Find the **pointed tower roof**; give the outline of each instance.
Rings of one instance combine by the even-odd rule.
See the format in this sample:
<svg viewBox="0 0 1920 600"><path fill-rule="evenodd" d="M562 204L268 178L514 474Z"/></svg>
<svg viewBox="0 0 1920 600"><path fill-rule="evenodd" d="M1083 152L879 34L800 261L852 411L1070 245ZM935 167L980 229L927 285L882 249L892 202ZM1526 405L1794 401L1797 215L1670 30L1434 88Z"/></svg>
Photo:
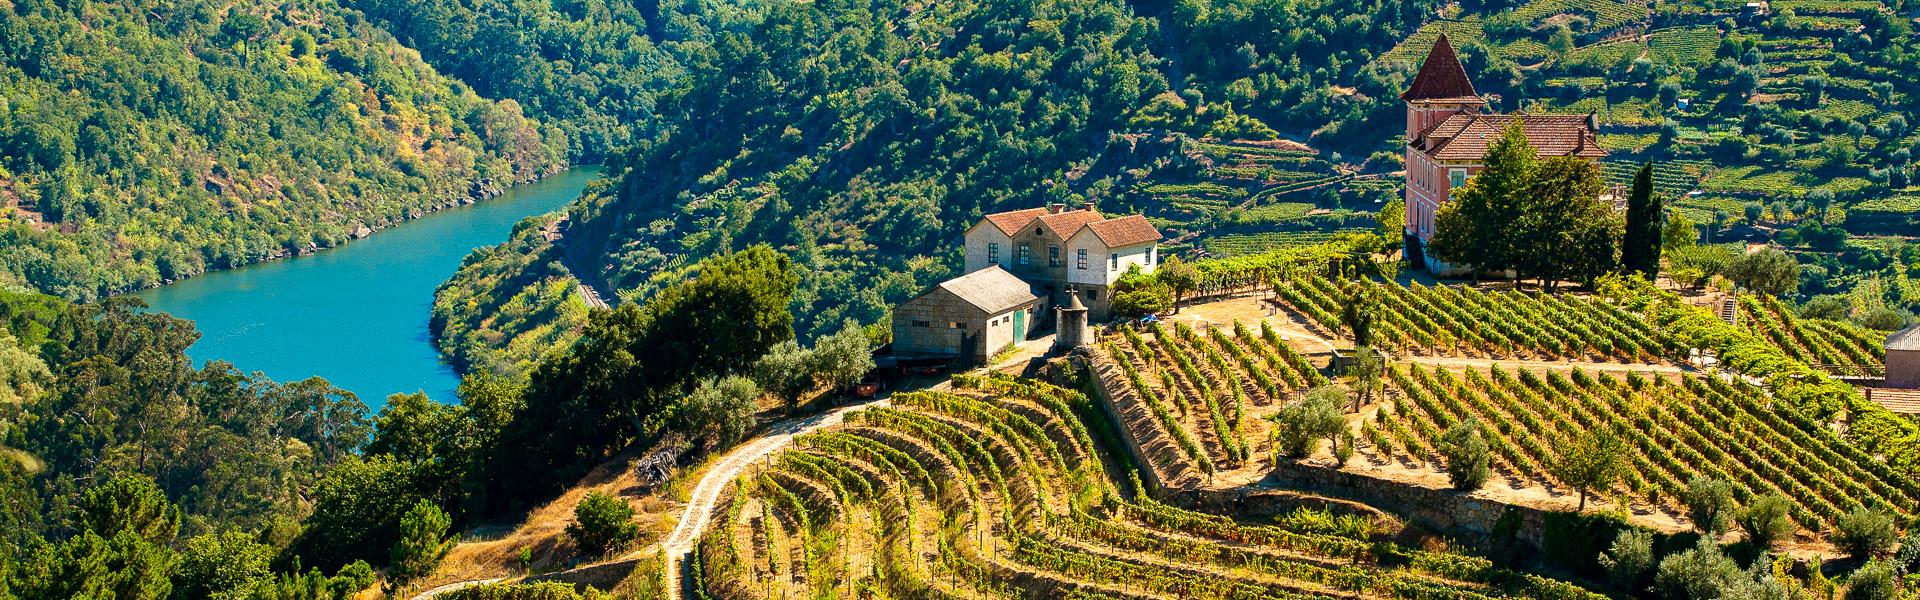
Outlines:
<svg viewBox="0 0 1920 600"><path fill-rule="evenodd" d="M1479 100L1478 95L1462 65L1459 58L1445 33L1440 33L1411 85L1400 97L1406 101L1442 99L1468 99Z"/></svg>

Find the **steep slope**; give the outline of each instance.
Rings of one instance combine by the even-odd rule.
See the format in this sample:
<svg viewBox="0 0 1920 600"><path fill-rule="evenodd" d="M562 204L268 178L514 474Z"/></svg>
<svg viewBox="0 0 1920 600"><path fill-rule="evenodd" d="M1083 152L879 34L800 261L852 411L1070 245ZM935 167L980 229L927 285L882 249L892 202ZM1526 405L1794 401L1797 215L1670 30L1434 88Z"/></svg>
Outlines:
<svg viewBox="0 0 1920 600"><path fill-rule="evenodd" d="M790 251L805 271L796 309L804 335L836 327L843 318L877 321L893 303L954 272L957 234L982 213L1055 201L1104 201L1129 191L1125 172L1090 170L1104 153L1132 147L1124 132L1154 128L1227 137L1271 137L1275 130L1235 107L1266 104L1228 92L1243 75L1269 70L1267 79L1308 88L1355 79L1365 60L1339 60L1345 53L1392 47L1402 2L1299 5L1306 17L1279 19L1228 2L1205 14L1167 11L1172 29L1125 4L1085 0L1031 3L810 3L774 6L747 34L716 43L712 58L696 70L686 92L661 109L666 132L619 161L615 187L576 206L567 250L577 264L592 265L625 296L641 296L704 256L762 241ZM1326 21L1332 35L1347 21L1361 44L1339 52L1305 39L1244 49L1202 44L1202 39L1257 37L1269 27ZM1252 57L1237 70L1213 65L1236 51ZM1322 61L1317 73L1293 78L1302 59ZM1188 83L1170 79L1203 61L1208 67Z"/></svg>
<svg viewBox="0 0 1920 600"><path fill-rule="evenodd" d="M464 202L563 167L566 137L525 117L517 103L488 101L457 80L443 76L358 14L329 0L298 0L269 4L215 0L64 3L0 0L0 281L82 299L338 243L436 207Z"/></svg>
<svg viewBox="0 0 1920 600"><path fill-rule="evenodd" d="M445 73L468 83L484 97L517 100L528 114L563 131L575 162L597 162L652 132L655 97L676 85L686 73L681 64L687 54L704 48L711 30L748 17L749 9L720 1L676 3L585 0L563 2L488 0L449 2L441 0L347 0L346 4L361 11Z"/></svg>

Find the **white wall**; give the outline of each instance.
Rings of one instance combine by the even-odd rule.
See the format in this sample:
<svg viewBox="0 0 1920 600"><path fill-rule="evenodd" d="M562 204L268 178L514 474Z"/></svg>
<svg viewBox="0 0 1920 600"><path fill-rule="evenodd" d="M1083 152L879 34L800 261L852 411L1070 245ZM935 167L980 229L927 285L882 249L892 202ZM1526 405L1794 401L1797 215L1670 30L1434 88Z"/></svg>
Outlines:
<svg viewBox="0 0 1920 600"><path fill-rule="evenodd" d="M1006 268L1013 264L1016 249L1009 236L1005 235L997 227L983 221L968 231L965 237L965 272L969 273L989 267L988 254L989 243L999 243L999 264Z"/></svg>
<svg viewBox="0 0 1920 600"><path fill-rule="evenodd" d="M1066 243L1066 260L1068 283L1110 286L1133 265L1139 265L1143 272L1152 274L1158 262L1157 243L1145 243L1113 249L1107 248L1091 230L1084 229ZM1080 249L1088 250L1088 269L1078 269L1077 253Z"/></svg>

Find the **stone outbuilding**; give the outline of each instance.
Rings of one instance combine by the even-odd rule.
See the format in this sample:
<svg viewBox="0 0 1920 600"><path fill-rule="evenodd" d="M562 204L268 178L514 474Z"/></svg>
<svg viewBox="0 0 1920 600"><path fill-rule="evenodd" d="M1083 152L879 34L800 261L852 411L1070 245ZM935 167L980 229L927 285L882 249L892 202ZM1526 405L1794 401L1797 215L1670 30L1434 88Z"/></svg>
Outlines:
<svg viewBox="0 0 1920 600"><path fill-rule="evenodd" d="M995 353L1026 340L1040 298L1033 293L1030 284L998 266L991 266L944 282L895 308L892 315L893 352L905 356L953 356L985 363Z"/></svg>
<svg viewBox="0 0 1920 600"><path fill-rule="evenodd" d="M1915 325L1893 334L1886 341L1886 385L1893 388L1920 389L1920 325Z"/></svg>

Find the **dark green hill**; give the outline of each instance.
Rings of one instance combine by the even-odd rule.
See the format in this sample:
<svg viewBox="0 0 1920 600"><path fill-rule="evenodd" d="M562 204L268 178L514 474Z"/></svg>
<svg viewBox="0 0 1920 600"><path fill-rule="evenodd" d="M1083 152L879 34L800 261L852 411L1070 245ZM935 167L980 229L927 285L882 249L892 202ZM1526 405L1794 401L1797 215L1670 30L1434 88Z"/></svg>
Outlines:
<svg viewBox="0 0 1920 600"><path fill-rule="evenodd" d="M269 4L216 1L61 2L0 0L0 280L72 298L87 298L339 243L354 235L552 172L566 164L565 133L528 119L514 103L488 101L457 80L441 75L389 35L331 0L298 0Z"/></svg>

